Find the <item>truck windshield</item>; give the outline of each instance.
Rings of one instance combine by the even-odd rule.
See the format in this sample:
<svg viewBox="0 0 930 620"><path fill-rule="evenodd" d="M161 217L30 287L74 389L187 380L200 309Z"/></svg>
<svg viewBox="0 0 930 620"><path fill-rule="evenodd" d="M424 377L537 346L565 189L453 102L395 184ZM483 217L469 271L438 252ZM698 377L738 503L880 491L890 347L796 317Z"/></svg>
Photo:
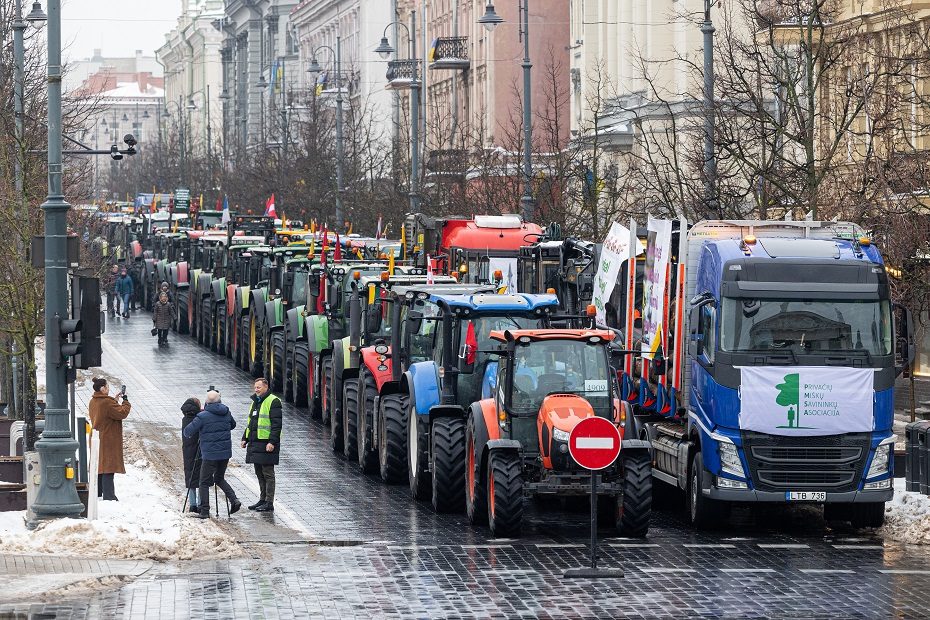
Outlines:
<svg viewBox="0 0 930 620"><path fill-rule="evenodd" d="M794 354L810 354L842 352L862 352L869 355L890 355L892 351L892 333L890 303L884 301L782 300L724 298L720 333L721 350L730 352L789 351Z"/></svg>
<svg viewBox="0 0 930 620"><path fill-rule="evenodd" d="M545 340L534 342L527 346L518 346L515 352L513 383L514 387L511 408L516 413L537 413L547 395L555 393L574 393L588 400L596 411L610 408L609 385L609 372L605 347L592 345L580 340Z"/></svg>

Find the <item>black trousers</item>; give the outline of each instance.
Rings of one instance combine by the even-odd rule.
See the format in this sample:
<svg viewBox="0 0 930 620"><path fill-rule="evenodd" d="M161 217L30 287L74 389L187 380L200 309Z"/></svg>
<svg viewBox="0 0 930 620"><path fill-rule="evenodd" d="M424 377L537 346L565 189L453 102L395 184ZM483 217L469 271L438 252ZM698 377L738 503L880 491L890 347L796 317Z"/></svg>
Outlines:
<svg viewBox="0 0 930 620"><path fill-rule="evenodd" d="M159 344L163 343L167 343L167 339L169 330L167 329L158 329L158 342Z"/></svg>
<svg viewBox="0 0 930 620"><path fill-rule="evenodd" d="M270 464L266 465L255 463L254 468L259 483L260 491L260 500L272 504L274 500L276 486L275 471L275 466Z"/></svg>
<svg viewBox="0 0 930 620"><path fill-rule="evenodd" d="M104 500L118 500L115 494L114 478L115 474L111 473L105 474L98 474L98 497L100 497Z"/></svg>
<svg viewBox="0 0 930 620"><path fill-rule="evenodd" d="M222 490L230 502L235 502L237 499L235 492L225 479L225 474L228 463L228 459L224 460L201 460L199 500L199 509L209 511L210 503L209 489L214 484Z"/></svg>

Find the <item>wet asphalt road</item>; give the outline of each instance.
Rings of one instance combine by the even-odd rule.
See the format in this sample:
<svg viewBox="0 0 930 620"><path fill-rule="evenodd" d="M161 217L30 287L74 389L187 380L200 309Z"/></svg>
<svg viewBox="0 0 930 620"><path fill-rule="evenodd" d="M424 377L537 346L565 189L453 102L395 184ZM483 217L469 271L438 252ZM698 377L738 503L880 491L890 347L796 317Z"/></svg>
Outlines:
<svg viewBox="0 0 930 620"><path fill-rule="evenodd" d="M930 587L930 548L883 541L875 531L830 530L816 508L736 509L730 524L712 533L695 532L685 525L679 500L664 500L646 540L623 540L608 527L601 528L601 565L624 569L623 579L566 579L561 571L586 564L589 517L585 502L532 504L522 539L489 539L487 530L471 528L463 515L434 515L429 503L411 501L406 486L387 486L330 451L328 430L291 405L285 404L284 436L275 515L240 514L233 516L248 534L242 539L251 557L234 560L160 564L119 588L85 595L74 593L58 603L0 605L0 617L17 613L52 614L46 617L173 617L184 618L517 617L666 618L707 617L872 618L929 616L924 592ZM105 372L126 384L134 405L133 422L170 432L180 426L179 404L190 395L203 396L208 385L215 384L239 421L244 422L252 378L225 359L198 346L191 338L171 333L169 348L159 349L150 334L151 316L141 312L129 320L110 320L104 339ZM241 498L252 499L257 489L250 467L231 468L231 481ZM244 451L234 448L234 461L244 462ZM88 394L82 389L78 407Z"/></svg>

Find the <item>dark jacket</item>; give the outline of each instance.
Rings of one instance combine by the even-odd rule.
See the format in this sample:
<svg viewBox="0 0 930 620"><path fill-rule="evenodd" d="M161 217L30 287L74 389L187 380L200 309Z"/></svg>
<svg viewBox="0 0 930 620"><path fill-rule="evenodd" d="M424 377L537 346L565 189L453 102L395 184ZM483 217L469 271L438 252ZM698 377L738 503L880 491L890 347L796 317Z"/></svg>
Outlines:
<svg viewBox="0 0 930 620"><path fill-rule="evenodd" d="M182 441L185 478L185 484L187 488L195 487L199 485L200 472L200 463L198 459L199 443L199 432L194 434L190 437L184 436ZM201 409L194 399L187 399L181 407L183 415L182 422L182 432L188 425L192 423Z"/></svg>
<svg viewBox="0 0 930 620"><path fill-rule="evenodd" d="M243 433L242 441L247 441L246 450L246 462L264 465L275 465L279 464L280 446L280 439L283 420L281 402L279 398L272 404L269 414L271 426L269 439L258 439L257 432L258 412L263 401L272 396L270 390L261 400L254 394L251 399L252 403L250 409L247 427L248 437ZM265 449L268 443L274 444L274 449L271 453Z"/></svg>
<svg viewBox="0 0 930 620"><path fill-rule="evenodd" d="M172 302L164 303L157 301L153 307L153 322L156 329L171 329L172 321L174 314L174 308Z"/></svg>
<svg viewBox="0 0 930 620"><path fill-rule="evenodd" d="M121 274L119 272L113 273L112 271L107 273L105 283L107 292L112 293L116 293L116 286Z"/></svg>
<svg viewBox="0 0 930 620"><path fill-rule="evenodd" d="M208 403L205 407L183 431L184 437L191 437L199 431L201 460L211 460L221 461L230 459L232 455L232 445L230 431L236 427L236 423L228 408L223 403Z"/></svg>
<svg viewBox="0 0 930 620"><path fill-rule="evenodd" d="M132 279L128 274L124 276L120 276L116 283L115 287L117 294L122 295L131 295L133 291L133 284Z"/></svg>

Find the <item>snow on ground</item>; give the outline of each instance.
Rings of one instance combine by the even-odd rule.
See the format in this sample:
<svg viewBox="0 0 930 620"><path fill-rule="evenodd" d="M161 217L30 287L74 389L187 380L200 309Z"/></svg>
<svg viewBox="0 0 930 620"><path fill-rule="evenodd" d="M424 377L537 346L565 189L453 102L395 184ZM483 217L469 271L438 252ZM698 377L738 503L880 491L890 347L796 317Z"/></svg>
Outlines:
<svg viewBox="0 0 930 620"><path fill-rule="evenodd" d="M180 560L233 557L241 553L238 544L215 523L194 518L193 513L180 513L183 497L173 496L157 483L146 461L138 460L126 466L126 475L116 475L116 492L121 501L98 501L98 519L93 521L81 519L61 519L41 524L34 532L25 528L25 512L0 512L0 552L17 553L49 553L59 555L129 559Z"/></svg>
<svg viewBox="0 0 930 620"><path fill-rule="evenodd" d="M930 544L930 497L918 493L905 491L905 478L895 478L894 483L894 499L886 505L885 524L879 532L887 539L910 544Z"/></svg>

